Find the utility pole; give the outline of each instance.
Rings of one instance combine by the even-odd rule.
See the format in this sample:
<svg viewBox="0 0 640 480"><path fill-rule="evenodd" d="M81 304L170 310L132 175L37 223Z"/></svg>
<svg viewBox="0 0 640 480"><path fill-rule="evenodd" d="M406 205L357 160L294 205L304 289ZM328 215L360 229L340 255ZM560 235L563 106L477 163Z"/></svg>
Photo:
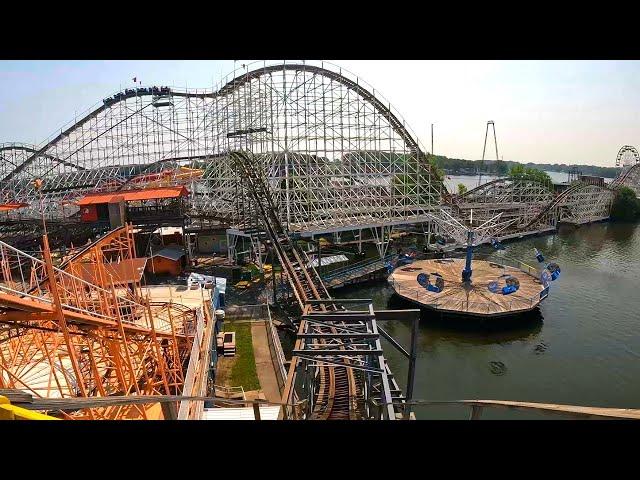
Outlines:
<svg viewBox="0 0 640 480"><path fill-rule="evenodd" d="M39 194L39 198L41 218L43 227L43 233L46 237L47 233L44 208L42 193L41 189L43 185L43 181L41 178L37 178L33 181L33 185L38 194Z"/></svg>
<svg viewBox="0 0 640 480"><path fill-rule="evenodd" d="M432 155L435 155L434 150L434 132L433 128L434 124L432 122L431 127L431 145L432 149L431 151Z"/></svg>

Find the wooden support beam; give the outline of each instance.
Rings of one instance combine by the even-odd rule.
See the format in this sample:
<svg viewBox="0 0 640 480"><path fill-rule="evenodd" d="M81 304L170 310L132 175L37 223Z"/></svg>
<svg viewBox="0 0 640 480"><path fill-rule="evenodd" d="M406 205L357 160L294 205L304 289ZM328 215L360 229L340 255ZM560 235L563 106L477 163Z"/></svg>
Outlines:
<svg viewBox="0 0 640 480"><path fill-rule="evenodd" d="M378 327L378 332L386 339L401 353L407 358L411 358L411 357L410 353L405 350L399 343L380 326L378 324L377 329Z"/></svg>
<svg viewBox="0 0 640 480"><path fill-rule="evenodd" d="M164 420L177 420L178 416L177 410L175 402L162 402L161 404Z"/></svg>
<svg viewBox="0 0 640 480"><path fill-rule="evenodd" d="M55 320L56 316L53 312L42 312L34 313L36 312L18 311L14 310L12 311L7 311L1 314L0 315L0 322L6 321L15 322L13 321L22 322L34 322L38 321L41 322Z"/></svg>
<svg viewBox="0 0 640 480"><path fill-rule="evenodd" d="M481 407L477 405L472 405L470 416L469 420L479 420L481 416L482 412L482 407Z"/></svg>

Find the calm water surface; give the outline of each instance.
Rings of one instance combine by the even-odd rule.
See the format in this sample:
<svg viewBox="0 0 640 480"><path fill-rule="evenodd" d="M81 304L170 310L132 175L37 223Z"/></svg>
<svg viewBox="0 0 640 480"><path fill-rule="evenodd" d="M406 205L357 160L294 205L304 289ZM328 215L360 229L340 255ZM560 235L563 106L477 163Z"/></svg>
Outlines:
<svg viewBox="0 0 640 480"><path fill-rule="evenodd" d="M460 183L464 184L469 190L478 186L479 182L483 184L500 177L484 175L480 178L478 176L468 175L446 175L444 183L450 192L457 192L457 185ZM553 183L562 183L568 181L568 174L564 172L558 172L549 171L545 172L551 177ZM605 178L605 182L608 183L614 179Z"/></svg>
<svg viewBox="0 0 640 480"><path fill-rule="evenodd" d="M520 259L532 265L536 264L532 248L540 248L548 261L557 261L563 270L560 279L552 284L550 295L533 314L495 329L450 319L439 320L438 315L423 309L418 344L418 358L414 399L434 400L473 399L498 399L640 409L640 225L600 223L581 227L562 227L556 235L529 238L507 243L506 251L492 252L490 248L482 247L479 252L490 252L497 259L504 255ZM334 291L336 297L372 298L376 308L417 308L412 304L400 299L384 281ZM464 407L417 407L416 413L419 419L447 418L467 418L470 412ZM392 369L404 389L407 370L407 360L385 341L384 348ZM484 410L483 418L506 419L560 418L534 413ZM404 345L409 346L410 332L407 324L385 321L388 331ZM497 372L493 362L500 362L505 368Z"/></svg>

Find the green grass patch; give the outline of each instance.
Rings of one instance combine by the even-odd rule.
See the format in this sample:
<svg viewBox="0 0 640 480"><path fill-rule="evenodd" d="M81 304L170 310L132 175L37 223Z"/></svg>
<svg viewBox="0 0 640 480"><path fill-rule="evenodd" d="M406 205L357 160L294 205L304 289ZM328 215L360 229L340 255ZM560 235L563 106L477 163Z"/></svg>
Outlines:
<svg viewBox="0 0 640 480"><path fill-rule="evenodd" d="M225 331L236 331L236 349L235 362L232 368L228 383L233 386L242 386L245 391L255 390L260 389L260 385L256 370L254 354L252 343L251 324L235 324L231 322L225 324Z"/></svg>

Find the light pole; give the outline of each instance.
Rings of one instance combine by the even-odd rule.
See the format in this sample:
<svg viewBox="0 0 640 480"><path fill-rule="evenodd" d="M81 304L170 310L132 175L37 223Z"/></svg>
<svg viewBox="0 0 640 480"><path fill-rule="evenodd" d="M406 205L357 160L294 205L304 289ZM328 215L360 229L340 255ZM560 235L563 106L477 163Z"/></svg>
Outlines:
<svg viewBox="0 0 640 480"><path fill-rule="evenodd" d="M432 122L431 127L431 145L432 149L431 151L432 155L436 155L434 153L434 132L433 128L434 124Z"/></svg>

